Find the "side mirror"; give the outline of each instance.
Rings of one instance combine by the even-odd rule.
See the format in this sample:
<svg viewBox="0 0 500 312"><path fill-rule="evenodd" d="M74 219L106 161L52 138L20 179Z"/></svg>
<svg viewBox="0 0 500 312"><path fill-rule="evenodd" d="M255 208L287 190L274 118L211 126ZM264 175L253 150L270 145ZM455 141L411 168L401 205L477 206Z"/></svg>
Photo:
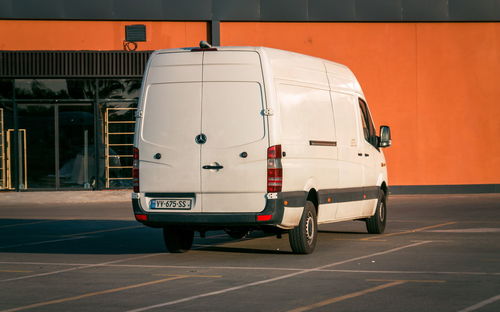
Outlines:
<svg viewBox="0 0 500 312"><path fill-rule="evenodd" d="M380 129L380 134L379 147L383 148L388 147L390 147L392 143L391 138L390 126L381 126Z"/></svg>

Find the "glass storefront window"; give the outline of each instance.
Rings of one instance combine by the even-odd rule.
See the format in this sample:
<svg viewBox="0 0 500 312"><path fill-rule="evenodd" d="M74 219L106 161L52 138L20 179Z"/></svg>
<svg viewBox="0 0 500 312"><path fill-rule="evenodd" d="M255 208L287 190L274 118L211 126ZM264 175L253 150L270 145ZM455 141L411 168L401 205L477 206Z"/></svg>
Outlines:
<svg viewBox="0 0 500 312"><path fill-rule="evenodd" d="M20 133L26 136L26 145L23 145L23 153L27 158L27 165L24 171L27 172L27 180L22 184L28 186L28 188L56 188L56 174L55 159L56 155L55 142L55 124L56 126L54 110L56 106L48 104L25 104L27 105L18 104L19 125Z"/></svg>
<svg viewBox="0 0 500 312"><path fill-rule="evenodd" d="M111 189L132 187L133 138L135 127L135 114L141 87L141 78L119 79L97 79L0 79L0 189ZM14 129L14 107L17 107L18 125L19 130L16 137ZM9 139L12 154L9 161L7 138Z"/></svg>
<svg viewBox="0 0 500 312"><path fill-rule="evenodd" d="M9 79L0 79L0 99L12 99L13 95L13 80Z"/></svg>
<svg viewBox="0 0 500 312"><path fill-rule="evenodd" d="M142 79L107 79L105 80L99 80L99 99L137 99L140 95L140 91Z"/></svg>
<svg viewBox="0 0 500 312"><path fill-rule="evenodd" d="M16 99L93 99L95 98L95 80L91 79L15 79L15 85Z"/></svg>

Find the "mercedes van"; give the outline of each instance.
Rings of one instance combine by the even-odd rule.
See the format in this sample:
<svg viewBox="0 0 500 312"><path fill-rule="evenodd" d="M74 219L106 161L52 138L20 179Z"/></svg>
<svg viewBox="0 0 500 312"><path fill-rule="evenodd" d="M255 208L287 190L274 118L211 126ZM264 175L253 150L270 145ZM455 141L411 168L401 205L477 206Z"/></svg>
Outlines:
<svg viewBox="0 0 500 312"><path fill-rule="evenodd" d="M318 224L350 220L364 220L368 233L382 233L386 225L388 188L387 169L382 149L391 145L390 128L383 125L377 135L365 97L355 75L345 66L318 58L265 47L212 47L205 43L199 47L155 51L151 56L146 69L136 116L134 151L132 204L136 220L148 226L162 228L166 247L171 252L184 252L191 248L195 231L203 237L206 231L225 230L232 238L241 238L254 229L277 234L288 233L291 248L295 253L306 254L314 250L318 236Z"/></svg>

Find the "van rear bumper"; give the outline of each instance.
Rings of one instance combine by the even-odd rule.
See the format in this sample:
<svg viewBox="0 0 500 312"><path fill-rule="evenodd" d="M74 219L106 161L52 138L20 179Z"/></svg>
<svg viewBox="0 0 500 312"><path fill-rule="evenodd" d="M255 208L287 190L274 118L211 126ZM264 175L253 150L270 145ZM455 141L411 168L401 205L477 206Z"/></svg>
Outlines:
<svg viewBox="0 0 500 312"><path fill-rule="evenodd" d="M152 227L163 227L169 225L180 225L188 227L216 227L247 226L276 225L280 224L283 218L284 211L283 198L282 193L278 193L278 197L274 199L266 199L266 203L265 207L261 212L255 213L204 213L182 212L148 212L142 209L139 199L133 198L132 201L133 210L137 220L145 225Z"/></svg>

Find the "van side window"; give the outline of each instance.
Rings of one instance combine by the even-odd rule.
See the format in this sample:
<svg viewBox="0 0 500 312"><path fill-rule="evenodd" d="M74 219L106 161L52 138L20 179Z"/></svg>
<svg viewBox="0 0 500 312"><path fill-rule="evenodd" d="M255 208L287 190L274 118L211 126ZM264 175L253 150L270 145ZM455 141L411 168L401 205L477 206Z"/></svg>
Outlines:
<svg viewBox="0 0 500 312"><path fill-rule="evenodd" d="M378 138L376 134L375 128L372 121L368 108L366 104L362 99L358 99L361 113L361 117L363 126L363 131L366 142L367 141L375 147L378 148Z"/></svg>

